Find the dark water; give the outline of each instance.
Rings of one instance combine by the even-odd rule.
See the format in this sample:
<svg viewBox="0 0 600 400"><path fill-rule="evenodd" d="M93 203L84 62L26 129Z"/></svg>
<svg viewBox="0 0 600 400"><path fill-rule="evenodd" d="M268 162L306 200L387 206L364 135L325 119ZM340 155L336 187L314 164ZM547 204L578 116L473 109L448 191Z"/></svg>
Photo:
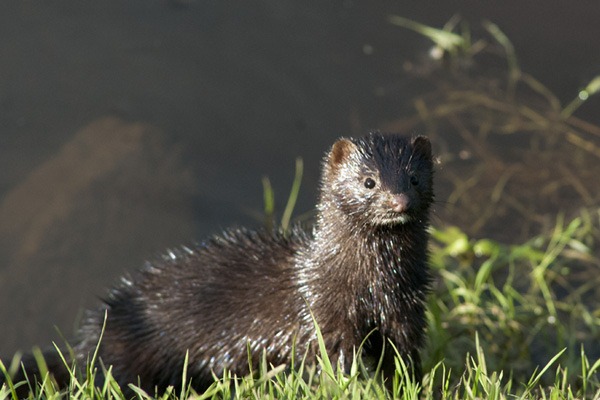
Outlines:
<svg viewBox="0 0 600 400"><path fill-rule="evenodd" d="M269 175L281 205L291 182L295 157L303 156L306 169L297 212L310 212L315 202L320 157L339 135L359 135L414 111L410 99L421 90L406 79L403 64L426 55L432 43L415 33L387 24L386 16L396 14L438 27L458 13L475 25L485 18L497 23L514 44L522 68L538 78L566 102L600 70L600 9L594 2L523 2L514 0L495 3L462 1L430 2L360 2L238 1L119 1L86 2L71 0L51 2L3 1L0 5L0 344L3 357L36 344L44 346L59 338L53 326L70 338L83 309L90 306L119 275L166 249L236 224L259 225L262 202L261 176ZM600 124L600 101L593 99L580 109L581 116Z"/></svg>

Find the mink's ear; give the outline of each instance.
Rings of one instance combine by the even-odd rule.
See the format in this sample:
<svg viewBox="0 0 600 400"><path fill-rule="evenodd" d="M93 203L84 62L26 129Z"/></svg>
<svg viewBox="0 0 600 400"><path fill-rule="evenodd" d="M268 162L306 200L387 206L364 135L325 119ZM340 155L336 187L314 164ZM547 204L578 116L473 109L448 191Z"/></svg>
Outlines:
<svg viewBox="0 0 600 400"><path fill-rule="evenodd" d="M413 137L412 142L413 146L416 152L421 154L426 158L431 160L432 154L431 144L428 138L424 136L418 136L414 138Z"/></svg>
<svg viewBox="0 0 600 400"><path fill-rule="evenodd" d="M329 167L333 170L337 169L341 163L343 163L354 150L355 150L356 146L352 141L348 139L343 138L336 141L333 146L329 154L328 161Z"/></svg>

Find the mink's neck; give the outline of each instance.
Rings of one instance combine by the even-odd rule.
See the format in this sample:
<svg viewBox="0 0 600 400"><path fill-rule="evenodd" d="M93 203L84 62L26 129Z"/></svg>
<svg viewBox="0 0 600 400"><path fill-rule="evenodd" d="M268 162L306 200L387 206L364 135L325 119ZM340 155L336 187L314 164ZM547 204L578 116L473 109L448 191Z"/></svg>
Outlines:
<svg viewBox="0 0 600 400"><path fill-rule="evenodd" d="M337 317L352 319L359 330L378 328L385 330L394 328L406 312L410 312L415 305L421 308L429 281L427 266L427 216L397 225L372 225L367 222L359 224L335 206L326 208L333 203L324 202L320 210L314 239L308 255L310 267L318 269L312 271L315 298L312 305L317 315L320 308L335 309Z"/></svg>

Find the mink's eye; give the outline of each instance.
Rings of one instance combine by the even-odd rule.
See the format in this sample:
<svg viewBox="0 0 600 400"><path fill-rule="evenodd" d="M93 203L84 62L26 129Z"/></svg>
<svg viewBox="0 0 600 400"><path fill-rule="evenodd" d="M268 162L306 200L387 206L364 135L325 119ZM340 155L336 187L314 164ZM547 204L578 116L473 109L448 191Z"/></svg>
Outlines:
<svg viewBox="0 0 600 400"><path fill-rule="evenodd" d="M417 176L413 175L410 177L410 181L413 186L415 186L419 184L419 180L418 180Z"/></svg>
<svg viewBox="0 0 600 400"><path fill-rule="evenodd" d="M368 189L373 189L376 185L376 181L371 178L366 178L364 182L364 186Z"/></svg>

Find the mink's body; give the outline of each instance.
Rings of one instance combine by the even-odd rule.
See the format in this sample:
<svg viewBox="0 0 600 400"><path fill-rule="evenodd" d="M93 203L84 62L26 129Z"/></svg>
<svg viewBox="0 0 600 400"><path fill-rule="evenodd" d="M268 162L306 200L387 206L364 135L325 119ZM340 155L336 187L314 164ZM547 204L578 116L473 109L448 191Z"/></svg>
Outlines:
<svg viewBox="0 0 600 400"><path fill-rule="evenodd" d="M293 347L299 360L307 350L310 361L318 351L312 314L321 330L329 356L348 371L353 354L368 335L362 355L376 361L380 358L383 345L389 340L407 361L411 360L416 377L420 379L419 349L424 342L425 302L429 279L427 263L428 221L429 209L433 200L431 147L427 138L373 133L361 139L339 139L324 160L316 225L312 234L295 227L288 235L242 230L229 231L192 248L168 253L163 259L149 263L111 292L102 307L90 313L80 331L81 341L74 347L77 358L83 363L97 346L106 313L107 317L99 354L104 365L113 367L112 374L122 385L140 382L142 387L153 394L155 385L162 391L169 385L180 386L185 354L189 352L188 376L196 390L205 389L226 368L240 377L248 373L248 345L256 366L266 349L267 361L273 365L290 364ZM392 380L394 369L393 349L386 345L382 368L385 379Z"/></svg>

